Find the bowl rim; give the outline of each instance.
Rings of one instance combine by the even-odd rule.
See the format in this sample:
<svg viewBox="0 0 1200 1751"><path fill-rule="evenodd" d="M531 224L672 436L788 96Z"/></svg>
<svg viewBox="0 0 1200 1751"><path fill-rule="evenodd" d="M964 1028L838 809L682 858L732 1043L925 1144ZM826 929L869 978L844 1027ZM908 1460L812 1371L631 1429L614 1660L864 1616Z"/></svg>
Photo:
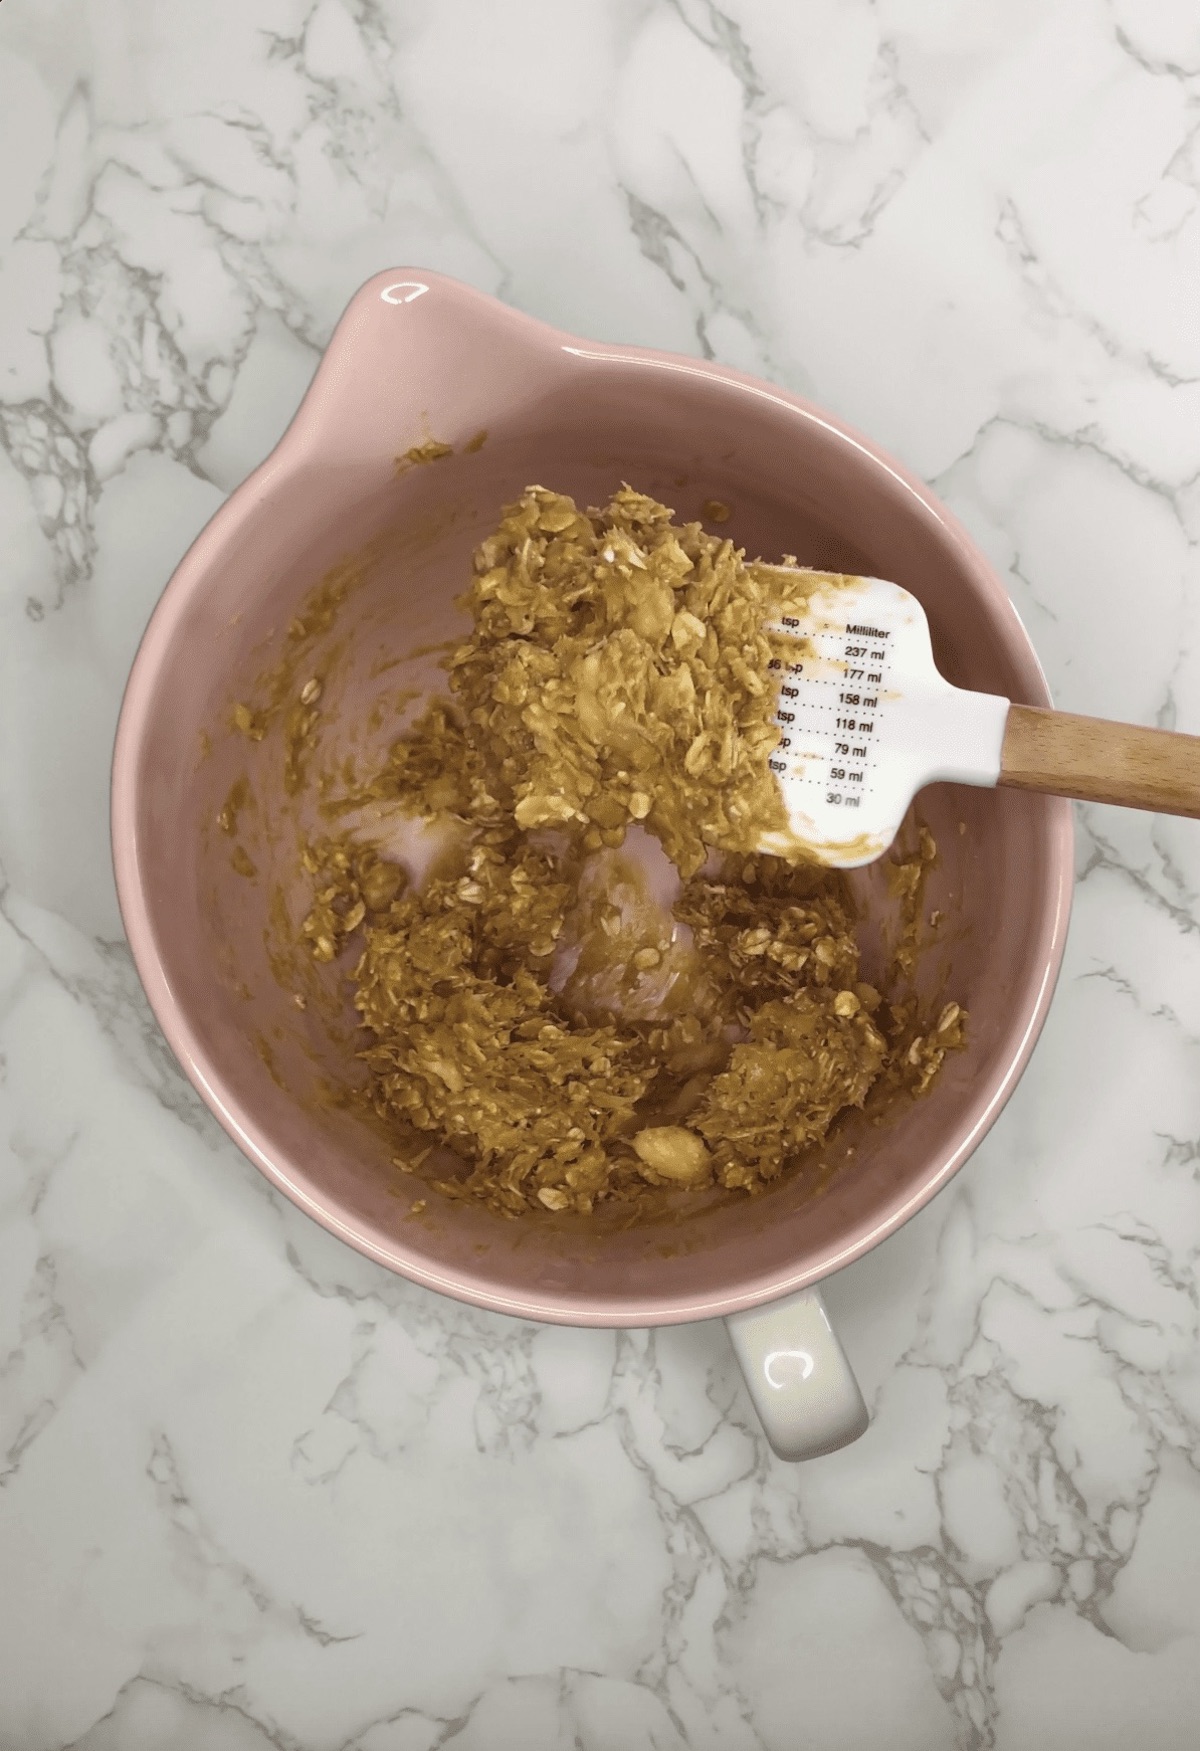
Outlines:
<svg viewBox="0 0 1200 1751"><path fill-rule="evenodd" d="M228 1135L264 1176L315 1221L367 1257L422 1286L493 1312L541 1322L614 1328L673 1324L734 1314L807 1288L872 1250L931 1201L961 1167L990 1130L1024 1072L1046 1019L1063 960L1074 884L1074 813L1067 799L1047 798L1044 951L1037 988L1025 1000L1021 1033L985 1103L949 1132L935 1168L905 1197L895 1200L814 1266L739 1278L723 1293L642 1295L618 1294L601 1304L573 1300L569 1291L547 1288L519 1293L489 1280L486 1271L442 1267L405 1242L401 1231L384 1235L314 1188L300 1166L274 1147L254 1117L227 1089L172 988L161 959L141 867L137 776L145 730L179 621L231 538L261 511L273 492L319 446L321 405L331 386L332 366L357 311L402 288L420 286L473 318L502 318L513 339L548 358L664 369L693 376L720 394L752 394L830 432L889 475L942 530L1031 667L1040 697L1028 702L1050 705L1050 694L1036 652L1004 586L968 533L917 476L855 428L788 390L724 365L652 348L586 340L510 308L488 294L427 269L394 268L371 277L350 300L292 421L274 449L216 511L176 567L150 617L133 662L121 704L112 759L110 829L119 908L135 965L155 1017L184 1073Z"/></svg>

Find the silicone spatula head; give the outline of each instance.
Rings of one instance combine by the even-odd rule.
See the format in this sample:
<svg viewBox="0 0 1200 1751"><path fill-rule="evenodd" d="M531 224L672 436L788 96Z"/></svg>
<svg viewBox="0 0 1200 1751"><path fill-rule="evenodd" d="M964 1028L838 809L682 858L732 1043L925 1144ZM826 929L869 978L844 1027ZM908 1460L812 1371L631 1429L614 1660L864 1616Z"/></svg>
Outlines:
<svg viewBox="0 0 1200 1751"><path fill-rule="evenodd" d="M876 860L892 843L915 793L927 784L941 780L989 786L997 783L1009 701L955 688L936 670L925 612L908 590L885 580L773 566L772 571L795 580L794 606L769 627L777 639L773 678L779 683L776 718L782 735L771 760L788 816L787 830L762 835L759 849L785 856L799 852L832 867L852 868Z"/></svg>

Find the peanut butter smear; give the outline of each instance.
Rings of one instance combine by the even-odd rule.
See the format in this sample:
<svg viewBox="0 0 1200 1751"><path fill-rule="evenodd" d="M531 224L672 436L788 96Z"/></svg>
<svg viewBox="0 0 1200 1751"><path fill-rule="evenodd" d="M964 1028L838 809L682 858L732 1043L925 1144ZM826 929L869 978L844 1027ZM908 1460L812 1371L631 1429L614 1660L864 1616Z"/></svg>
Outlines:
<svg viewBox="0 0 1200 1751"><path fill-rule="evenodd" d="M854 898L843 874L748 852L765 825L783 824L783 805L767 762L777 737L765 623L779 606L779 575L627 486L604 509L581 511L568 497L531 486L479 548L466 602L474 628L449 658L450 699L436 698L394 743L384 766L340 799L346 810L368 801L442 830L442 851L419 886L377 847L337 833L303 850L314 898L301 934L318 962L349 955L354 1001L367 1036L365 1102L402 1137L416 1131L459 1157L462 1173L432 1181L446 1195L479 1200L510 1217L538 1209L589 1213L602 1201L661 1203L661 1190L759 1192L788 1171L871 1091L922 1093L963 1035L965 1017L954 1003L927 1018L903 988L934 844L926 832L913 858L894 860L893 888L905 908L904 963L885 992L860 978Z"/></svg>

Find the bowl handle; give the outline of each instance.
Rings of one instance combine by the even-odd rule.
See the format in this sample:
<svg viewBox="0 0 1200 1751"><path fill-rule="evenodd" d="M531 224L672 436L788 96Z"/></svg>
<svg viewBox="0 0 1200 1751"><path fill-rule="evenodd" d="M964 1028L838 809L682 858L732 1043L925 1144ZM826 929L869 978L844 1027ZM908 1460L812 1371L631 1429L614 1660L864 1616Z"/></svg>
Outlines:
<svg viewBox="0 0 1200 1751"><path fill-rule="evenodd" d="M783 1460L797 1461L820 1457L851 1443L864 1433L870 1420L859 1386L830 1322L820 1290L814 1287L773 1303L729 1316L725 1323L755 1407L773 1451Z"/></svg>

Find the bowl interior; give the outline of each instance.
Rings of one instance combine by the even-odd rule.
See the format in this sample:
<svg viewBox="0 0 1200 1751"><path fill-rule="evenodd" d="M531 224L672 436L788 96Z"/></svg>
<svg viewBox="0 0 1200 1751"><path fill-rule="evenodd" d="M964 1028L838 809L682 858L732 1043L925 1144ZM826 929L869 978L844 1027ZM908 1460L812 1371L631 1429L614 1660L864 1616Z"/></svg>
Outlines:
<svg viewBox="0 0 1200 1751"><path fill-rule="evenodd" d="M285 738L277 726L256 743L230 727L231 706L322 675L321 755L353 753L363 770L392 737L407 694L444 683L433 646L465 625L453 599L466 587L474 544L495 525L499 508L534 480L597 505L624 479L693 517L713 497L732 507L727 532L752 554L890 577L914 591L929 613L940 668L954 683L1040 704L1046 697L1034 657L1005 596L953 525L887 463L807 409L738 380L620 351L596 358L565 350L539 330L529 343L521 397L496 396L495 387L408 410L386 437L349 456L335 445L289 444L223 511L186 562L145 642L134 709L144 714L131 767L132 829L145 932L130 932L159 1017L189 1073L247 1153L304 1207L363 1250L433 1286L523 1315L600 1323L642 1323L726 1311L820 1275L897 1225L971 1149L1008 1089L1054 969L1068 831L1062 804L1017 794L935 785L918 800L942 852L928 898L948 919L921 975L970 1011L968 1048L948 1060L931 1093L876 1125L857 1117L837 1128L824 1157L840 1169L817 1197L804 1173L762 1197L630 1229L560 1217L513 1222L440 1198L392 1166L393 1144L327 1096L354 1074L355 1036L340 965L319 969L295 939L307 901L297 870L297 831L324 831L310 786L285 794ZM394 457L424 435L453 443L454 455L397 472ZM312 619L313 590L335 567L343 595L327 625ZM216 821L232 786L245 778L247 794L232 837ZM486 426L487 440L469 452L465 442Z"/></svg>

